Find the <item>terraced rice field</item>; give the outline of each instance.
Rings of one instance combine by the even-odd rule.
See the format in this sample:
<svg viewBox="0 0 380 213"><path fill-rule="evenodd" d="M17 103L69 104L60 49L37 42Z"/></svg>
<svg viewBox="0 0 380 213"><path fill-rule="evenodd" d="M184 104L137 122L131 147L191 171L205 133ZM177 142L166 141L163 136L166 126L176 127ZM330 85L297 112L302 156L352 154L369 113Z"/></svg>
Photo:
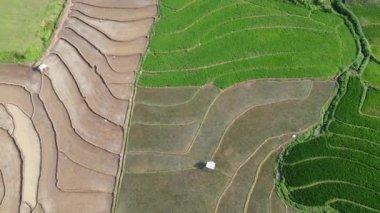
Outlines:
<svg viewBox="0 0 380 213"><path fill-rule="evenodd" d="M126 156L123 181L120 192L118 212L194 212L215 211L219 212L244 211L250 188L255 189L254 180L260 175L262 165L273 152L288 142L293 134L300 134L319 120L321 108L334 92L335 84L331 81L306 81L252 81L241 83L222 91L210 84L197 89L190 88L138 88L135 105L128 135ZM199 162L213 159L217 164L217 170L212 172L193 167ZM270 188L267 199L274 185L273 178L269 176ZM268 170L273 169L274 157L272 157L270 163Z"/></svg>
<svg viewBox="0 0 380 213"><path fill-rule="evenodd" d="M364 32L370 43L373 54L373 57L380 61L380 16L379 18L380 10L380 6L379 1L353 1L348 4L350 8L359 19Z"/></svg>
<svg viewBox="0 0 380 213"><path fill-rule="evenodd" d="M45 72L35 72L28 66L0 64L0 151L0 212L42 213L55 212L159 212L275 212L315 211L364 212L379 212L379 138L380 125L379 92L380 79L375 37L364 23L364 34L368 36L373 55L366 55L363 40L351 20L335 12L312 9L284 0L160 0L73 0L68 2L64 18L49 49L39 62L49 66ZM377 15L352 9L362 22ZM200 168L208 160L216 161L216 170ZM355 7L362 1L350 1L349 7Z"/></svg>
<svg viewBox="0 0 380 213"><path fill-rule="evenodd" d="M375 87L380 88L380 64L373 61L370 61L366 68L366 71L362 73L362 77L365 82Z"/></svg>
<svg viewBox="0 0 380 213"><path fill-rule="evenodd" d="M331 79L351 64L355 58L356 48L353 36L341 17L318 10L312 11L285 1L230 1L226 0L198 1L171 1L161 0L160 5L160 17L154 28L149 49L142 65L134 99L134 105L127 135L124 169L118 200L117 212L292 212L276 194L274 168L277 154L293 139L293 135L301 135L319 122L322 110L336 92L336 84ZM216 161L216 171L203 170L196 167L207 160ZM284 42L285 38L294 42Z"/></svg>
<svg viewBox="0 0 380 213"><path fill-rule="evenodd" d="M30 67L15 65L0 65L0 138L1 142L0 183L0 212L31 212L35 213L56 212L111 212L122 156L124 133L124 125L128 119L130 102L135 80L141 57L146 48L149 32L157 13L157 5L155 1L130 0L126 1L75 0L68 3L68 15L61 27L53 44L40 63L48 64L48 71L41 73L33 71Z"/></svg>
<svg viewBox="0 0 380 213"><path fill-rule="evenodd" d="M380 208L379 204L380 194L376 191L379 189L378 182L380 175L378 166L379 151L379 126L380 118L360 113L360 104L363 94L365 97L364 87L358 78L350 77L348 83L346 92L340 101L338 106L335 112L333 121L328 126L327 133L323 136L315 138L307 142L294 144L296 145L291 146L283 158L281 169L287 185L286 189L290 200L295 203L298 207L306 209L321 209L330 210L334 209L340 212L349 212L352 208L362 212L377 212ZM379 108L378 106L372 105L367 107Z"/></svg>
<svg viewBox="0 0 380 213"><path fill-rule="evenodd" d="M356 51L355 43L349 30L339 16L317 10L311 11L287 1L269 0L245 0L237 1L225 0L195 1L181 0L177 1L161 0L160 19L154 29L150 47L143 64L141 76L138 85L146 87L179 86L200 86L212 82L219 88L225 88L236 83L250 79L265 78L318 78L327 79L332 77L351 64Z"/></svg>
<svg viewBox="0 0 380 213"><path fill-rule="evenodd" d="M305 140L297 142L289 146L281 158L277 173L278 185L281 194L290 205L307 212L379 212L380 188L379 181L380 177L379 168L379 133L380 129L379 104L380 97L378 87L378 67L376 47L373 43L373 34L369 33L370 24L366 25L366 19L362 16L365 10L376 10L377 6L370 3L364 4L360 6L354 4L350 6L355 14L359 16L364 29L364 39L369 39L374 55L365 55L360 70L350 70L344 75L340 77L340 91L332 105L324 123L322 135L312 135ZM365 13L366 16L377 17L377 13Z"/></svg>

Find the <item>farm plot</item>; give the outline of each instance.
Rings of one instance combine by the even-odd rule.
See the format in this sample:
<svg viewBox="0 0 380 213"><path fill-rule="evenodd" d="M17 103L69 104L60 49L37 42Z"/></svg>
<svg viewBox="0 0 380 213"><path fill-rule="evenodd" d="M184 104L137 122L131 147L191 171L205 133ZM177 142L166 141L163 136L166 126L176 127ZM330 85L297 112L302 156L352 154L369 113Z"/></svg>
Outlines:
<svg viewBox="0 0 380 213"><path fill-rule="evenodd" d="M39 59L45 50L49 45L58 18L64 6L65 0L1 0L0 5L0 62L17 63L31 63Z"/></svg>
<svg viewBox="0 0 380 213"><path fill-rule="evenodd" d="M161 0L160 20L155 27L149 50L143 64L141 77L138 84L145 87L168 86L199 86L212 82L219 88L225 88L236 83L250 79L265 78L330 78L349 65L354 57L356 49L352 35L339 16L317 10L313 11L294 5L290 2L274 0L237 1L225 0L199 1L177 1Z"/></svg>
<svg viewBox="0 0 380 213"><path fill-rule="evenodd" d="M375 87L380 88L380 64L377 63L371 60L367 66L365 72L362 73L362 77L365 82Z"/></svg>
<svg viewBox="0 0 380 213"><path fill-rule="evenodd" d="M76 1L70 5L68 16L57 35L57 39L41 61L49 67L45 71L37 72L26 66L0 65L0 137L1 141L0 166L0 212L31 212L35 213L52 212L111 212L121 162L124 136L124 125L128 119L130 105L129 100L132 94L136 71L146 47L148 34L156 16L156 1L137 1L129 0L119 7L116 1L83 3ZM122 16L126 11L130 16ZM100 38L96 43L93 38ZM124 47L124 53L119 47ZM118 11L118 15L111 12Z"/></svg>
<svg viewBox="0 0 380 213"><path fill-rule="evenodd" d="M304 80L305 81L250 81L241 83L222 91L213 86L207 85L196 90L190 87L186 93L184 88L144 88L142 93L137 92L136 102L130 125L127 141L127 148L124 175L119 197L118 212L141 212L152 209L163 212L172 211L176 212L183 209L193 212L210 212L214 210L218 212L243 211L249 190L260 171L262 162L266 161L266 157L292 138L290 134L298 134L304 131L317 122L320 116L320 111L324 104L333 94L335 85L332 81L328 82ZM197 163L211 159L217 162L217 170L213 172L196 168ZM175 98L175 93L182 93L187 94L188 100L178 99L176 103L171 98L170 91ZM189 208L190 202L198 204L204 210ZM196 104L199 96L208 97L207 101ZM141 121L154 126L153 130L140 125ZM196 132L191 125L181 125L195 120ZM267 198L275 185L271 176L270 187ZM205 178L197 184L193 183L194 177ZM170 105L164 105L164 97L168 98ZM250 201L246 202L256 207L257 202L255 198L253 205ZM181 116L177 116L179 111L186 110ZM143 149L135 149L140 144L144 145ZM214 175L215 183L208 182ZM171 138L172 134L182 138ZM183 149L173 150L180 145ZM274 159L267 164L274 165ZM139 93L147 99L139 98ZM215 184L216 189L209 191ZM178 187L168 185L170 182ZM203 193L207 194L200 196L196 196ZM148 194L152 196L142 196Z"/></svg>
<svg viewBox="0 0 380 213"><path fill-rule="evenodd" d="M377 89L371 87L369 88L368 88L366 93L362 108L362 113L369 115L380 117L380 91Z"/></svg>
<svg viewBox="0 0 380 213"><path fill-rule="evenodd" d="M326 210L324 211L336 210L340 212L349 212L355 209L359 212L378 212L380 208L379 202L380 196L378 179L380 178L379 167L379 152L380 148L379 141L379 129L380 118L361 114L360 109L362 96L365 96L364 86L358 78L354 77L350 77L346 92L340 101L336 109L333 121L328 126L328 133L323 136L315 138L310 141L293 145L288 149L282 160L280 169L282 176L282 186L280 190L284 190L285 194L292 203L299 208L306 210ZM371 99L366 107L376 108Z"/></svg>
<svg viewBox="0 0 380 213"><path fill-rule="evenodd" d="M349 7L352 11L359 19L365 35L369 41L374 57L378 60L380 60L380 18L378 14L380 13L380 7L379 2L363 1L355 1L348 3Z"/></svg>

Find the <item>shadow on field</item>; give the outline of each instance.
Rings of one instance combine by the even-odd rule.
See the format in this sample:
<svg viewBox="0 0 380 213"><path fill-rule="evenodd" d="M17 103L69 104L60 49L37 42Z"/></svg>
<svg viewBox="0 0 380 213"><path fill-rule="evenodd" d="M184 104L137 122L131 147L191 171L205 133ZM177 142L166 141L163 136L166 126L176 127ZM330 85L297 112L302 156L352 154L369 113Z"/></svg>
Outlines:
<svg viewBox="0 0 380 213"><path fill-rule="evenodd" d="M198 162L194 165L195 168L200 169L204 169L206 167L206 163L204 162L200 162L202 161Z"/></svg>

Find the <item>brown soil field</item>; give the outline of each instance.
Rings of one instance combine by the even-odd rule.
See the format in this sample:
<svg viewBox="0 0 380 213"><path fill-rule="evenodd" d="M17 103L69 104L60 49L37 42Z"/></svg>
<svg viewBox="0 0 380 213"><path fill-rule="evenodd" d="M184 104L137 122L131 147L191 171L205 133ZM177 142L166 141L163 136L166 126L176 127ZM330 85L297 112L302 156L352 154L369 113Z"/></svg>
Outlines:
<svg viewBox="0 0 380 213"><path fill-rule="evenodd" d="M0 64L0 139L1 157L0 166L0 212L25 212L31 213L63 212L111 212L115 196L123 155L124 136L130 109L130 100L134 92L135 77L142 57L147 47L149 33L157 14L157 1L140 1L132 0L122 1L114 0L112 1L74 1L68 3L68 15L63 21L49 50L39 62L48 65L48 70L40 73L27 66Z"/></svg>
<svg viewBox="0 0 380 213"><path fill-rule="evenodd" d="M159 213L176 212L192 213L195 212L213 212L212 208L217 201L218 194L222 191L227 179L222 173L194 169L179 172L167 172L151 174L132 174L124 176L124 180L131 184L125 185L124 186L128 193L121 193L119 200L123 202L119 203L118 212L155 212Z"/></svg>
<svg viewBox="0 0 380 213"><path fill-rule="evenodd" d="M266 212L261 210L269 205L277 208L273 212L289 211L273 191L274 187L273 171L276 155L282 146L293 140L292 135L302 133L320 121L321 110L334 93L336 84L332 81L312 81L308 80L288 81L260 80L241 83L212 95L211 101L193 105L206 88L188 88L138 88L130 130L127 139L127 149L124 174L119 200L118 212L142 212L173 211L191 208L191 212ZM193 172L201 176L205 171L224 178L215 178L213 183L204 182L189 189L184 179L192 180ZM210 171L195 168L195 164L213 159L216 163L216 171ZM174 125L200 119L195 132L192 125L183 125L180 130ZM214 183L219 187L206 195L197 195ZM170 149L190 140L186 149L179 152ZM135 124L142 121L154 125L153 128ZM190 207L189 200L203 208ZM186 109L181 118L179 111ZM189 119L188 115L193 115L193 119ZM166 122L170 125L159 125ZM180 138L172 138L173 134Z"/></svg>

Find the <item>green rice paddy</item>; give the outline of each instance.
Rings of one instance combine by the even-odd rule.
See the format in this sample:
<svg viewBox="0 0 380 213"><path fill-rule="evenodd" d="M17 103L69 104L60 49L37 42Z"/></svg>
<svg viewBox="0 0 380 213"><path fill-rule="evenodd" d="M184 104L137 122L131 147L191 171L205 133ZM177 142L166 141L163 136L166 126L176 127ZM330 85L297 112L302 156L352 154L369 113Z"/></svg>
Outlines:
<svg viewBox="0 0 380 213"><path fill-rule="evenodd" d="M351 212L352 207L361 209L360 212L370 212L374 210L380 210L379 200L380 196L379 190L380 166L380 117L376 117L365 115L360 113L361 100L365 94L365 87L357 77L350 77L348 83L346 92L340 101L337 107L333 118L327 129L327 133L320 137L314 138L306 142L301 142L290 146L283 158L281 165L281 170L283 179L286 189L280 189L286 191L285 196L297 207L305 210L318 209L328 211ZM378 108L378 96L375 103L371 96L372 101L368 102L366 106L371 109Z"/></svg>
<svg viewBox="0 0 380 213"><path fill-rule="evenodd" d="M221 0L199 1L177 1L161 0L161 6L160 19L156 25L153 32L149 50L144 60L139 86L150 87L175 86L198 86L212 82L220 88L225 88L242 81L261 78L320 78L325 79L333 77L347 67L355 57L356 47L350 30L346 27L342 18L332 13L316 10L312 11L287 1L275 0L249 0L245 1Z"/></svg>
<svg viewBox="0 0 380 213"><path fill-rule="evenodd" d="M349 7L359 19L364 32L366 36L370 43L373 54L373 58L374 57L378 60L380 60L380 8L380 4L378 3L370 3L370 1L366 1L368 2L365 2L349 4Z"/></svg>

